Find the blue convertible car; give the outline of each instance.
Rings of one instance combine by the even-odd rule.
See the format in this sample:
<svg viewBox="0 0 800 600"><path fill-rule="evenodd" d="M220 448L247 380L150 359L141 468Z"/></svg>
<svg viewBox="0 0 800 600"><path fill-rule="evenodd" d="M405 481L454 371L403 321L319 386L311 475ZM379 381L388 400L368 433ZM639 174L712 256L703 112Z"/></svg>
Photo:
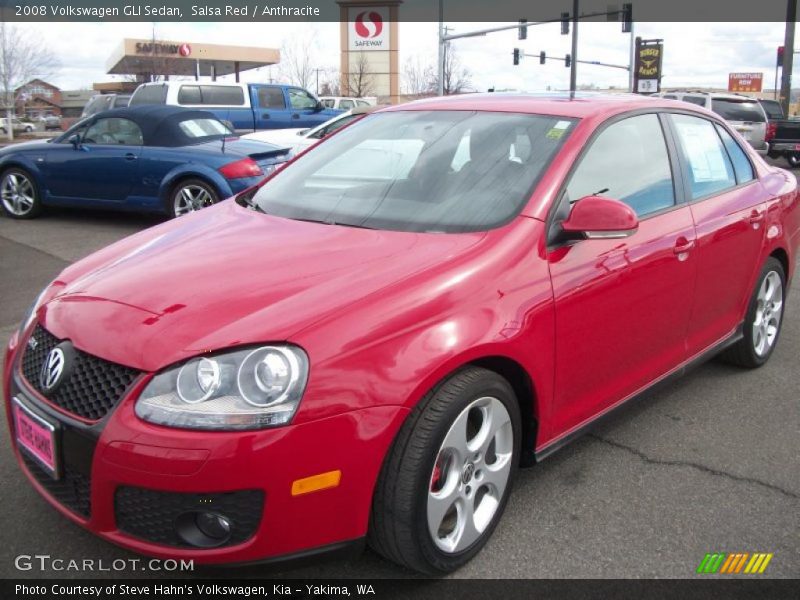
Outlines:
<svg viewBox="0 0 800 600"><path fill-rule="evenodd" d="M0 150L0 206L9 217L22 219L35 217L47 206L97 207L149 212L164 212L172 216L178 216L198 209L235 194L255 184L289 157L291 150L262 142L239 139L210 112L167 106L139 106L105 111L77 124L61 136L50 141L21 143Z"/></svg>

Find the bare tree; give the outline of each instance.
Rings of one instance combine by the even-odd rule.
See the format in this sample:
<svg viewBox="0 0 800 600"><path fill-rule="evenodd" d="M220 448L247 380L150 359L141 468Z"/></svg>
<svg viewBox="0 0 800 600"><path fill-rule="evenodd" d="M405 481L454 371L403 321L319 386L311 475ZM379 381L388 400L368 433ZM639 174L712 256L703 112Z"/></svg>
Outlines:
<svg viewBox="0 0 800 600"><path fill-rule="evenodd" d="M369 61L365 52L360 52L355 63L350 65L350 70L343 86L345 89L345 95L358 98L372 95L374 87L374 78L370 68Z"/></svg>
<svg viewBox="0 0 800 600"><path fill-rule="evenodd" d="M313 59L313 42L309 35L284 41L281 50L281 57L279 65L280 76L286 83L307 89L310 87L315 75L315 63Z"/></svg>
<svg viewBox="0 0 800 600"><path fill-rule="evenodd" d="M432 93L436 89L431 87L431 83L436 81L435 71L432 63L424 64L419 56L409 56L404 63L402 76L403 80L404 93L413 96L420 96Z"/></svg>
<svg viewBox="0 0 800 600"><path fill-rule="evenodd" d="M445 46L443 89L445 95L463 93L472 87L471 74L470 70L463 65L455 49L449 43ZM435 72L430 81L430 85L435 90L438 86L438 76Z"/></svg>
<svg viewBox="0 0 800 600"><path fill-rule="evenodd" d="M16 99L15 93L22 85L35 78L45 79L50 76L58 64L56 57L44 44L40 37L26 36L17 28L5 22L0 21L0 90L7 117L9 121L7 131L9 139L13 139L13 128L10 123L14 116Z"/></svg>

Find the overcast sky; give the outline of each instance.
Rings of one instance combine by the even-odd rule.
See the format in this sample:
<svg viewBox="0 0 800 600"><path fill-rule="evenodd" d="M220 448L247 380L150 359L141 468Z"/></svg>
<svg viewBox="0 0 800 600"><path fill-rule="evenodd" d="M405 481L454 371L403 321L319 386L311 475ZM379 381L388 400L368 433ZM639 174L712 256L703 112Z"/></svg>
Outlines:
<svg viewBox="0 0 800 600"><path fill-rule="evenodd" d="M776 47L783 43L784 23L637 23L635 33L639 37L664 39L663 86L703 86L726 87L728 72L764 72L764 88L773 88ZM515 30L452 42L463 63L471 71L473 87L481 92L490 87L533 91L568 87L569 71L562 62L552 61L540 66L538 58L530 58L517 68L512 65L512 50L518 46L533 55L543 50L549 54L562 56L570 51L571 36L561 36L559 23L529 27L528 40L519 42ZM151 38L153 23L25 23L17 25L60 56L61 67L48 78L62 89L90 88L93 82L120 79L105 74L105 62L124 37ZM284 43L304 37L312 38L319 67L339 70L339 23L157 23L157 38L167 40L256 46L280 48ZM619 23L580 23L579 58L619 64L628 64L630 34L623 34ZM410 56L435 65L437 23L399 23L400 68ZM627 87L627 71L591 65L579 65L578 84ZM457 32L466 32L494 24L448 23ZM254 81L270 79L266 68L248 72L242 79Z"/></svg>

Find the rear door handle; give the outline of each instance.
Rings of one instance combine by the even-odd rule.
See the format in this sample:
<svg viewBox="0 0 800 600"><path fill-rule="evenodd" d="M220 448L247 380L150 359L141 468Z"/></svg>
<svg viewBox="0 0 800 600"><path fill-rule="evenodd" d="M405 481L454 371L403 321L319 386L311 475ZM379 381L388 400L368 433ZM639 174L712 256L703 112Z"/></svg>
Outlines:
<svg viewBox="0 0 800 600"><path fill-rule="evenodd" d="M262 113L262 119L270 119L270 114L268 113Z"/></svg>
<svg viewBox="0 0 800 600"><path fill-rule="evenodd" d="M676 242L673 251L676 255L684 254L690 251L694 248L696 244L695 240L689 240L681 235Z"/></svg>
<svg viewBox="0 0 800 600"><path fill-rule="evenodd" d="M125 160L126 160L130 161L135 160L138 158L136 154L132 153L126 153L124 156Z"/></svg>
<svg viewBox="0 0 800 600"><path fill-rule="evenodd" d="M292 119L299 119L300 117L300 115L298 114L293 114L292 117Z"/></svg>

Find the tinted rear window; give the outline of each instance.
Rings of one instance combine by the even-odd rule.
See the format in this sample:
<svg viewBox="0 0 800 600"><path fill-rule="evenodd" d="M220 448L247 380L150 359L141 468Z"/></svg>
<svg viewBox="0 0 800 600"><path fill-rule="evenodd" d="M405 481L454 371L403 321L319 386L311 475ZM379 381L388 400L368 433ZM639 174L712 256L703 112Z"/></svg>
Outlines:
<svg viewBox="0 0 800 600"><path fill-rule="evenodd" d="M759 103L755 101L744 101L728 99L712 99L712 110L727 120L732 121L765 122L765 116Z"/></svg>
<svg viewBox="0 0 800 600"><path fill-rule="evenodd" d="M775 101L763 101L762 99L761 104L767 114L769 119L783 119L784 115L781 107L779 102Z"/></svg>
<svg viewBox="0 0 800 600"><path fill-rule="evenodd" d="M163 84L155 85L140 86L135 92L129 103L130 106L149 104L165 104L167 96L167 86Z"/></svg>
<svg viewBox="0 0 800 600"><path fill-rule="evenodd" d="M245 104L243 88L236 86L185 85L180 88L178 96L178 104L204 105L229 106L241 106Z"/></svg>

